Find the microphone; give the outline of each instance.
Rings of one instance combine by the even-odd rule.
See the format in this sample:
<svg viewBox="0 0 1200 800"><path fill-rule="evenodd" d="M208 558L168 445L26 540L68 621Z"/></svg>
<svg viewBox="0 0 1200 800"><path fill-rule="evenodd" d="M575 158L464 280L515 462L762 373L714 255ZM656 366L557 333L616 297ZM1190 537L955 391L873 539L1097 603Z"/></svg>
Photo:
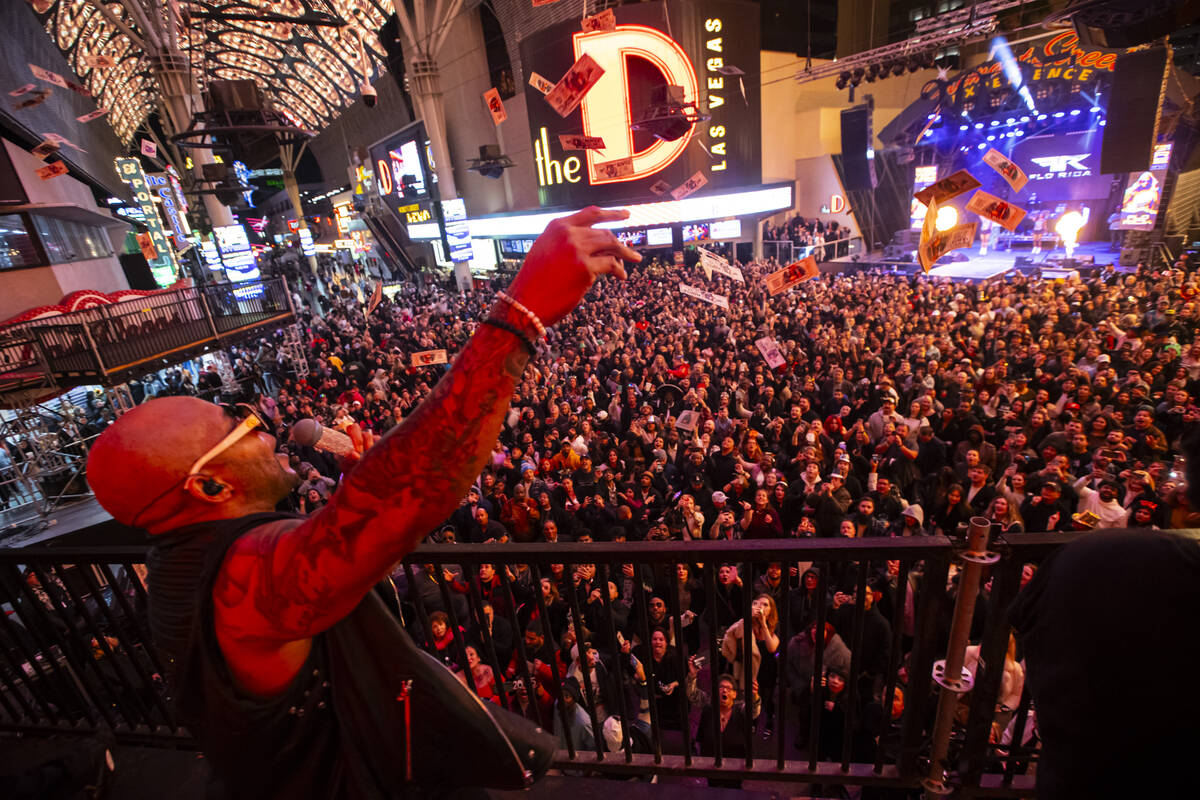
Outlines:
<svg viewBox="0 0 1200 800"><path fill-rule="evenodd" d="M338 431L323 427L317 420L310 418L305 418L294 424L290 433L290 440L298 444L313 447L318 450L336 455L342 458L353 457L357 455L353 442L349 436Z"/></svg>

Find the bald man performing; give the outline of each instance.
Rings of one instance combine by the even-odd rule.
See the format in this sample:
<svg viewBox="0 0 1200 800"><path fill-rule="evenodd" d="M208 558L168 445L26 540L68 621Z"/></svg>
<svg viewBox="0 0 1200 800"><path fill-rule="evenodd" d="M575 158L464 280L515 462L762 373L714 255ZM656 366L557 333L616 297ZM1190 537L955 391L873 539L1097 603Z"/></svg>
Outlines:
<svg viewBox="0 0 1200 800"><path fill-rule="evenodd" d="M625 275L622 259L639 262L640 256L594 224L625 219L628 212L591 208L552 222L536 242L507 295L502 295L426 401L363 456L325 507L307 519L274 511L300 479L275 452L276 441L249 406L224 407L186 396L156 399L129 411L99 437L89 457L88 479L98 500L118 521L147 529L155 543L149 560L151 629L156 644L170 662L169 677L180 718L197 737L225 791L234 798L429 797L456 785L514 786L546 766L539 732L521 729L524 721L503 711L487 714L446 669L431 670L370 588L450 514L485 465L520 377L545 326L570 314L600 274ZM417 729L423 715L443 724Z"/></svg>

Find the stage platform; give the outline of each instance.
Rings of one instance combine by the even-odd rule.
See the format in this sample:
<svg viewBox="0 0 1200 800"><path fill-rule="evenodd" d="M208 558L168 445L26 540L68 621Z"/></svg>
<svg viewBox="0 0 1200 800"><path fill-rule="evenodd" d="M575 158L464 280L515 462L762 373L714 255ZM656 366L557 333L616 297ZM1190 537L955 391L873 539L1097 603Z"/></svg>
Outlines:
<svg viewBox="0 0 1200 800"><path fill-rule="evenodd" d="M970 249L958 250L953 254L966 255L965 260L942 263L930 270L929 276L965 281L981 281L999 277L1015 269L1024 272L1056 266L1050 261L1065 258L1065 251L1060 248L1034 256L1028 248L1009 250L991 250L985 255L980 255L978 244ZM1074 254L1077 264L1075 269L1083 271L1117 264L1119 253L1113 250L1108 242L1089 242L1078 245ZM828 264L848 268L852 262L859 270L880 267L907 274L919 272L921 267L915 262L884 260L881 251L870 255L859 256L857 262L853 262L851 257L842 258ZM1133 271L1117 266L1119 272Z"/></svg>

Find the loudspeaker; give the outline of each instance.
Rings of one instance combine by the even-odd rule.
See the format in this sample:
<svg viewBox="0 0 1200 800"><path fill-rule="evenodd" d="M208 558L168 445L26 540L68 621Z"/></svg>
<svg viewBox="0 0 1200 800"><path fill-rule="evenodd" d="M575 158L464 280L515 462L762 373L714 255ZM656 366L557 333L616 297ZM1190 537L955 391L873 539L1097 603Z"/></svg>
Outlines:
<svg viewBox="0 0 1200 800"><path fill-rule="evenodd" d="M1134 172L1147 169L1150 163L1160 90L1167 55L1166 48L1154 48L1121 55L1117 58L1108 107L1110 111L1104 131L1101 154L1101 172L1106 174Z"/></svg>
<svg viewBox="0 0 1200 800"><path fill-rule="evenodd" d="M920 98L912 103L903 110L881 130L879 138L885 146L904 144L914 145L916 137L925 127L929 122L929 115L934 113L938 106L934 99Z"/></svg>
<svg viewBox="0 0 1200 800"><path fill-rule="evenodd" d="M873 190L877 184L874 161L872 114L871 104L863 104L841 111L841 149L846 191L860 191Z"/></svg>

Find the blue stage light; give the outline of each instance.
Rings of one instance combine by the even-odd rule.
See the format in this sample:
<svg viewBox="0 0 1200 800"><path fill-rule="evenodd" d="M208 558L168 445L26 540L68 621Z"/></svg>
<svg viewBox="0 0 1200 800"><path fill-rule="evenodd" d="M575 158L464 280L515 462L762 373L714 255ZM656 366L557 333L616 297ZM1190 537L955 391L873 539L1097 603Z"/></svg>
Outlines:
<svg viewBox="0 0 1200 800"><path fill-rule="evenodd" d="M998 120L992 120L989 125L994 127L999 125L1000 124Z"/></svg>
<svg viewBox="0 0 1200 800"><path fill-rule="evenodd" d="M985 143L981 143L977 145L977 148L981 150L986 148L986 144Z"/></svg>
<svg viewBox="0 0 1200 800"><path fill-rule="evenodd" d="M1106 120L1100 120L1099 123L1100 126L1106 126Z"/></svg>
<svg viewBox="0 0 1200 800"><path fill-rule="evenodd" d="M1065 116L1065 112L1059 111L1060 112L1055 112L1053 115L1054 118L1061 118Z"/></svg>
<svg viewBox="0 0 1200 800"><path fill-rule="evenodd" d="M1030 117L1028 116L1022 116L1019 121L1022 123L1026 123L1030 122Z"/></svg>
<svg viewBox="0 0 1200 800"><path fill-rule="evenodd" d="M1039 121L1047 119L1047 115L1045 114L1038 114L1036 118Z"/></svg>
<svg viewBox="0 0 1200 800"><path fill-rule="evenodd" d="M959 128L960 132L969 130L969 126L965 125L961 125Z"/></svg>
<svg viewBox="0 0 1200 800"><path fill-rule="evenodd" d="M984 128L984 127L983 123L975 123L974 127L978 130Z"/></svg>
<svg viewBox="0 0 1200 800"><path fill-rule="evenodd" d="M1020 130L1016 130L1018 131L1015 131L1015 135L1019 137L1024 135L1024 131Z"/></svg>
<svg viewBox="0 0 1200 800"><path fill-rule="evenodd" d="M1081 109L1074 109L1069 113L1073 116L1077 116L1081 113Z"/></svg>
<svg viewBox="0 0 1200 800"><path fill-rule="evenodd" d="M1015 123L1016 122L1015 118L1006 118L1006 124L1011 125Z"/></svg>
<svg viewBox="0 0 1200 800"><path fill-rule="evenodd" d="M1092 113L1097 113L1101 112L1102 109L1098 106L1094 106L1090 109Z"/></svg>
<svg viewBox="0 0 1200 800"><path fill-rule="evenodd" d="M994 135L990 135L987 137L987 141L994 141L996 140L996 136Z"/></svg>

